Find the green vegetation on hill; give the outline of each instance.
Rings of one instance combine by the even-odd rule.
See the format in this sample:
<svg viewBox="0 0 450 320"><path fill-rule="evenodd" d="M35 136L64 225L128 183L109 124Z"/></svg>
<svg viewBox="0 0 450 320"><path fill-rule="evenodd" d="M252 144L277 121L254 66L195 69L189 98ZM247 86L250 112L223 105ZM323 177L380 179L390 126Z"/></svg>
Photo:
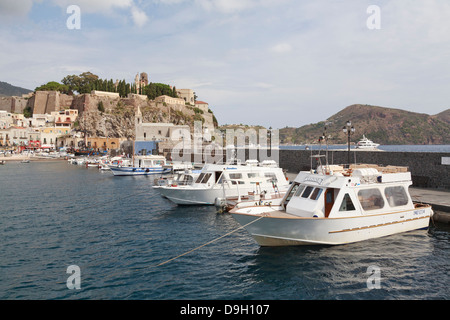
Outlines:
<svg viewBox="0 0 450 320"><path fill-rule="evenodd" d="M130 93L145 95L147 95L150 100L154 100L157 96L166 95L173 97L177 97L175 86L173 89L168 84L156 83L149 83L148 85L138 89L134 83L129 83L124 80L121 80L116 82L111 79L101 79L96 75L89 72L85 72L79 75L68 75L62 79L62 83L67 86L70 92L74 92L75 91L81 94L85 93L89 93L94 90L119 93L120 97L125 97Z"/></svg>

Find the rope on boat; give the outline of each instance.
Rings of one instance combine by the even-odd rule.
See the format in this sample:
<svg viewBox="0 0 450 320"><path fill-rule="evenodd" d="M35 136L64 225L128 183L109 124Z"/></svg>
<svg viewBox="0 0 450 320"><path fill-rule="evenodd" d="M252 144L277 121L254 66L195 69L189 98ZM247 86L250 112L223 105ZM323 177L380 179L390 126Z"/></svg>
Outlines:
<svg viewBox="0 0 450 320"><path fill-rule="evenodd" d="M153 266L154 267L158 267L168 263L179 258L195 251L203 247L213 243L223 238L236 232L237 231L242 229L258 221L263 218L265 217L261 215L261 217L235 229L236 230L231 231L226 234L221 236L206 243L193 249L179 255L163 262Z"/></svg>

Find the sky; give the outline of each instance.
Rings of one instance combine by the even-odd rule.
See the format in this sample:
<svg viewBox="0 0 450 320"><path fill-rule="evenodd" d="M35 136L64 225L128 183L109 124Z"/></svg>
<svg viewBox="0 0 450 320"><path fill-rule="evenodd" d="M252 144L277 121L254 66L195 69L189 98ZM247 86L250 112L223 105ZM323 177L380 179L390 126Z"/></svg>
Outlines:
<svg viewBox="0 0 450 320"><path fill-rule="evenodd" d="M351 104L368 104L430 114L436 114L450 108L450 0L440 0L240 0L0 0L0 80L32 90L49 81L61 81L65 76L89 71L104 79L124 79L131 83L137 73L146 72L150 81L169 84L179 89L192 88L200 100L208 103L220 124L246 124L277 128L296 127L325 120ZM76 5L80 12L73 11L71 5Z"/></svg>

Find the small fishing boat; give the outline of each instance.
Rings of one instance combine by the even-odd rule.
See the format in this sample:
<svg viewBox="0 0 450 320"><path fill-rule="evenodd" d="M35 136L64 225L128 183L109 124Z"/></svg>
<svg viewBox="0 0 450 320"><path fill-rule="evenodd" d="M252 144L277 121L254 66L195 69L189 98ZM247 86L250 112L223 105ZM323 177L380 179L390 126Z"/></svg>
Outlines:
<svg viewBox="0 0 450 320"><path fill-rule="evenodd" d="M120 176L143 175L159 174L161 173L170 172L170 169L164 167L166 164L166 160L164 156L152 155L147 155L145 156L138 156L134 157L133 161L130 166L125 166L119 165L117 166L113 165L109 165L109 167L115 176Z"/></svg>
<svg viewBox="0 0 450 320"><path fill-rule="evenodd" d="M321 165L315 170L300 172L282 200L278 204L270 205L236 206L229 212L246 229L261 246L324 245L338 245L371 239L408 231L428 228L430 219L433 214L431 206L413 202L407 188L412 184L411 174L406 167L367 165L352 165L347 168L336 165Z"/></svg>

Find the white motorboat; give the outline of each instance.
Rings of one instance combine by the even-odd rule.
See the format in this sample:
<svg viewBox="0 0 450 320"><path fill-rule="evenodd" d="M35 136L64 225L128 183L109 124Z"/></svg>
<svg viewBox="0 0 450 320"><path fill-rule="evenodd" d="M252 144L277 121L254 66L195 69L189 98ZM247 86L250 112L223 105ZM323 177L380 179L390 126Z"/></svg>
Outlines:
<svg viewBox="0 0 450 320"><path fill-rule="evenodd" d="M433 212L431 206L413 202L407 188L412 184L411 176L406 167L382 167L374 165L354 165L347 169L335 165L333 166L319 166L317 170L300 172L279 205L257 205L240 207L236 206L229 212L246 229L261 246L318 245L336 245L350 243L418 229L427 229Z"/></svg>
<svg viewBox="0 0 450 320"><path fill-rule="evenodd" d="M187 185L168 185L154 188L159 191L161 195L167 198L173 202L180 205L215 205L218 200L234 196L246 195L253 192L260 193L264 191L276 193L286 192L289 187L289 183L282 169L278 167L255 165L253 162L252 165L207 164L203 168L200 174L194 183Z"/></svg>
<svg viewBox="0 0 450 320"><path fill-rule="evenodd" d="M170 172L169 169L164 167L166 164L166 160L164 156L152 155L147 155L145 156L138 156L134 157L133 161L131 166L127 166L117 165L119 166L110 165L109 167L115 176L145 175L156 174L161 173Z"/></svg>
<svg viewBox="0 0 450 320"><path fill-rule="evenodd" d="M356 148L359 149L377 149L380 144L375 143L371 140L369 140L364 134L363 137L360 141L358 141Z"/></svg>

